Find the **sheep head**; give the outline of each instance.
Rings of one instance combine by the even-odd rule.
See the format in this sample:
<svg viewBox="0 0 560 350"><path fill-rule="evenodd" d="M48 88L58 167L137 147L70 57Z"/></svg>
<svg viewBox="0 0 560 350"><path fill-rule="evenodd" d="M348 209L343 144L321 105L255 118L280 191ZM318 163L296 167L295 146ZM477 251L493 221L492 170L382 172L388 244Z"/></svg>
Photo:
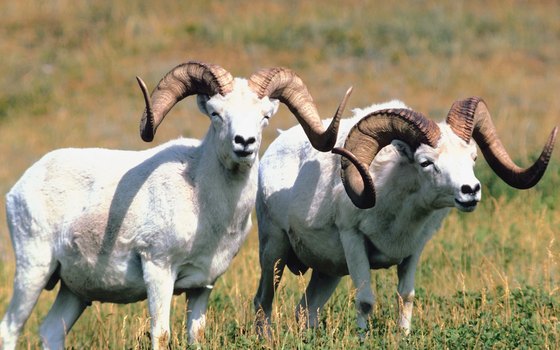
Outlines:
<svg viewBox="0 0 560 350"><path fill-rule="evenodd" d="M505 148L498 137L489 112L485 103L480 97L473 97L464 100L456 101L452 106L447 117L447 123L456 134L463 140L468 143L471 138L477 143L487 162L497 175L505 182L512 187L520 189L527 189L532 187L538 183L544 174L550 159L553 149L558 129L557 125L552 131L539 157L532 166L525 169L519 167L512 161Z"/></svg>
<svg viewBox="0 0 560 350"><path fill-rule="evenodd" d="M324 128L311 96L302 80L291 70L284 68L276 68L264 69L254 74L247 80L232 77L227 71L219 66L197 62L187 62L176 67L165 75L149 97L145 84L141 79L137 78L144 97L146 106L141 123L141 136L144 141L152 141L157 128L171 108L182 99L193 94L197 94L199 108L212 119L212 124L221 136L222 141L229 137L231 142L222 142L223 146L231 143L236 160L252 163L260 146L262 128L268 123L268 119L277 111L279 102L284 103L295 116L306 132L314 147L322 151L330 151L336 142L339 120L351 90L349 89L339 106L331 123L328 128Z"/></svg>
<svg viewBox="0 0 560 350"><path fill-rule="evenodd" d="M394 109L376 111L367 115L358 122L349 133L344 148L334 148L332 152L343 156L341 160L341 177L346 191L353 204L359 208L366 209L374 206L376 198L374 181L368 169L380 149L397 139L409 147L416 161L423 172L433 171L432 176L446 172L456 190L454 203L440 203L441 206L454 206L463 211L473 211L480 198L480 185L474 176L473 168L476 157L476 144L478 144L485 158L496 174L510 186L521 189L526 189L536 185L543 175L550 159L557 133L557 126L553 129L540 156L532 166L524 169L516 165L511 159L499 139L485 103L480 98L474 97L454 103L444 124L439 125L420 114L408 109ZM435 163L436 158L440 164Z"/></svg>

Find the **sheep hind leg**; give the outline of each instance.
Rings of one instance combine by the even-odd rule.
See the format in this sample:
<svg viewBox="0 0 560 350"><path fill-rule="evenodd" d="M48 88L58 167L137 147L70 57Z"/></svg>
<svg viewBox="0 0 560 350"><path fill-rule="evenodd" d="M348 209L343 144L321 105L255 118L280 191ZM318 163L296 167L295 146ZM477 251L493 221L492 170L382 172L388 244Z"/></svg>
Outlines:
<svg viewBox="0 0 560 350"><path fill-rule="evenodd" d="M25 263L16 261L16 271L14 279L12 298L5 314L0 324L0 348L4 350L15 349L18 337L38 300L41 293L55 272L57 264L44 261L40 262L36 261L31 262L27 261Z"/></svg>
<svg viewBox="0 0 560 350"><path fill-rule="evenodd" d="M47 315L40 328L40 333L44 348L51 349L64 349L65 337L89 303L81 299L69 290L62 281L54 303Z"/></svg>
<svg viewBox="0 0 560 350"><path fill-rule="evenodd" d="M290 255L291 247L287 237L284 232L279 229L273 230L262 230L262 220L259 224L259 252L261 271L258 290L254 299L254 306L256 314L255 326L259 336L269 337L271 332L270 323L274 295L279 284Z"/></svg>
<svg viewBox="0 0 560 350"><path fill-rule="evenodd" d="M300 316L306 316L306 327L316 328L319 324L319 314L323 307L330 297L336 288L340 280L340 277L327 275L315 270L313 270L311 278L305 292L296 309L296 318L299 325L300 321Z"/></svg>
<svg viewBox="0 0 560 350"><path fill-rule="evenodd" d="M203 288L189 289L186 294L187 300L187 338L189 343L200 343L204 338L204 333L206 322L206 311L210 294L212 290L210 286Z"/></svg>

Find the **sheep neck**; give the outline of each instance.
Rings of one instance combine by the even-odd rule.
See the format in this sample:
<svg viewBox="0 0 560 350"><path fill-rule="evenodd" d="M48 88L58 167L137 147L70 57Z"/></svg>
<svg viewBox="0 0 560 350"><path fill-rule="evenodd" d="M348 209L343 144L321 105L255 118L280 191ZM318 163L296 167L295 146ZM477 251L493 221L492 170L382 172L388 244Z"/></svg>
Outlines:
<svg viewBox="0 0 560 350"><path fill-rule="evenodd" d="M239 228L244 225L255 201L257 185L258 159L255 160L250 166L242 165L235 166L232 162L224 162L220 156L215 144L212 139L212 132L210 131L205 138L199 147L198 152L200 152L199 162L194 173L195 180L192 182L197 184L197 195L205 199L198 201L209 205L208 211L201 207L203 212L207 212L215 211L224 215L223 222L232 222L234 227ZM216 217L212 217L214 221L217 221ZM228 192L223 190L228 188Z"/></svg>
<svg viewBox="0 0 560 350"><path fill-rule="evenodd" d="M376 186L379 190L376 207L365 211L360 227L370 238L375 245L380 245L381 250L393 257L405 257L416 247L421 247L437 231L450 208L435 208L429 200L415 173L415 169L406 161L399 157L393 157L375 163Z"/></svg>

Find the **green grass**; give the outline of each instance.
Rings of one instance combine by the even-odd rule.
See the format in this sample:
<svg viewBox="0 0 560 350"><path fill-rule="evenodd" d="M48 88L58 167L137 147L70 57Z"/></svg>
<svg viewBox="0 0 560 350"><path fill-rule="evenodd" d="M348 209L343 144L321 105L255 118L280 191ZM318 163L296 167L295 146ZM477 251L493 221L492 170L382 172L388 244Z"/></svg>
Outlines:
<svg viewBox="0 0 560 350"><path fill-rule="evenodd" d="M355 86L349 109L397 97L436 120L443 119L454 100L475 95L485 98L504 144L518 163L526 164L535 159L553 125L560 125L560 65L556 64L560 53L560 4L550 1L457 1L445 3L426 0L407 3L351 0L346 2L246 1L91 2L22 0L0 4L0 140L0 193L5 193L28 166L49 150L64 147L148 148L138 137L138 124L144 104L133 77L140 74L151 89L168 69L186 60L196 59L220 64L237 76L247 76L261 67L284 65L292 68L306 81L322 115L332 114L348 85ZM416 295L411 336L402 336L396 328L396 269L372 271L377 300L370 330L362 343L356 328L352 284L345 277L322 314L323 327L312 332L295 323L294 310L309 277L285 274L275 304L271 339L259 340L254 331L252 302L259 275L257 232L253 231L227 273L218 282L211 297L204 348L337 349L343 348L498 349L560 348L560 212L560 152L556 151L544 179L534 189L517 192L496 178L480 156L476 171L483 185L483 201L475 212L466 214L453 211L435 238L425 248L417 274ZM115 349L149 349L149 322L145 302L127 305L94 303L81 317L66 340L68 348ZM192 98L176 106L158 132L156 144L179 136L202 137L208 125ZM5 311L11 295L14 261L4 216L0 218L0 315ZM55 292L44 292L20 338L20 348L36 348L39 343L37 328L53 301ZM172 348L184 348L185 297L173 298ZM283 106L264 133L263 153L278 129L296 124Z"/></svg>

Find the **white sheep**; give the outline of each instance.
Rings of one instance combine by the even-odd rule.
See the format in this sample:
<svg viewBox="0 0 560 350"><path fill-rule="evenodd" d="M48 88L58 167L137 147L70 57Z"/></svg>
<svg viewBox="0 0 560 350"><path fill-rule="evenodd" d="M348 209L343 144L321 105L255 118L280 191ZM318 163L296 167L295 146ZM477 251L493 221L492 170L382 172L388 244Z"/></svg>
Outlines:
<svg viewBox="0 0 560 350"><path fill-rule="evenodd" d="M407 108L402 102L396 101L356 111L353 118L341 120L338 145L332 152L344 155L342 159L335 155L313 151L300 128L295 127L281 134L269 147L261 161L256 205L259 231L261 277L254 303L257 314L257 329L264 335L268 334L273 298L285 266L297 275L312 268L311 279L296 311L296 316L305 315L308 326L317 326L319 312L334 291L341 277L349 274L356 289L355 301L358 314L358 327L365 329L375 301L371 287L370 269L388 268L396 264L398 277L398 323L405 333L409 332L413 306L415 271L421 253L426 243L438 229L452 207L467 212L474 210L481 197L481 186L473 171L478 145L492 169L508 184L517 188L529 188L537 183L546 169L557 133L557 126L553 131L539 159L528 169L520 169L510 159L497 136L485 103L480 98L472 98L454 103L445 122L438 124Z"/></svg>
<svg viewBox="0 0 560 350"><path fill-rule="evenodd" d="M12 349L42 290L52 289L60 279L60 288L54 304L39 329L44 348L63 349L66 334L91 301L126 303L147 299L151 324L152 348L165 348L168 342L171 295L186 292L188 300L187 315L187 335L190 341L198 340L204 330L206 306L213 284L227 269L249 232L257 188L258 154L263 128L282 102L287 105L303 126L316 147L325 151L330 150L336 140L338 122L347 94L329 128L324 129L310 94L301 79L285 67L261 70L247 80L233 77L220 66L189 61L174 68L162 79L149 98L145 84L138 78L146 104L141 126L142 139L151 142L157 127L174 104L191 94L197 94L199 107L212 121L204 140L178 139L145 151L132 151L97 149L63 149L50 152L28 169L7 195L7 217L16 258L13 296L0 326L0 349Z"/></svg>

